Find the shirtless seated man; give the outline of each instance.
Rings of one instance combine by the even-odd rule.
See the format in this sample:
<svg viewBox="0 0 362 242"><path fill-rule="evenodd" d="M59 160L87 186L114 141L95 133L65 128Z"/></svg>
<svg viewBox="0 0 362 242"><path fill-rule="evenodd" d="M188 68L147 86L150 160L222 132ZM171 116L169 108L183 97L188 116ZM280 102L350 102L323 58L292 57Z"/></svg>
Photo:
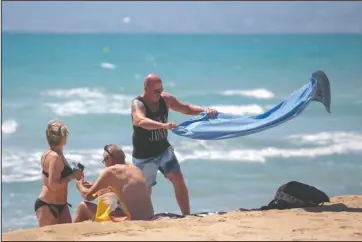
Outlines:
<svg viewBox="0 0 362 242"><path fill-rule="evenodd" d="M103 162L106 166L106 168L100 175L94 184L92 184L82 179L76 183L77 188L82 196L86 201L82 202L78 205L74 222L80 222L94 219L97 211L97 205L88 201L94 200L103 193L109 191L110 186L118 198L120 202L128 211L129 216L131 220L148 220L152 218L154 214L154 210L146 181L141 171L135 166L131 164L126 164L125 159L125 155L122 149L117 145L111 144L104 147L103 158L104 156ZM121 215L113 215L117 217Z"/></svg>

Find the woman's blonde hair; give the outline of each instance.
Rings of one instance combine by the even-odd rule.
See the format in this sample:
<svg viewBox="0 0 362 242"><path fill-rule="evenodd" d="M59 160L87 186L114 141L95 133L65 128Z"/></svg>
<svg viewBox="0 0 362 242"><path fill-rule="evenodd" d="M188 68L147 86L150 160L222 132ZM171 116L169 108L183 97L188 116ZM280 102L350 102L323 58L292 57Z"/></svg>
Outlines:
<svg viewBox="0 0 362 242"><path fill-rule="evenodd" d="M68 136L69 132L67 127L64 122L56 120L52 120L47 124L46 135L47 141L49 145L50 146L54 146L59 145L63 136Z"/></svg>

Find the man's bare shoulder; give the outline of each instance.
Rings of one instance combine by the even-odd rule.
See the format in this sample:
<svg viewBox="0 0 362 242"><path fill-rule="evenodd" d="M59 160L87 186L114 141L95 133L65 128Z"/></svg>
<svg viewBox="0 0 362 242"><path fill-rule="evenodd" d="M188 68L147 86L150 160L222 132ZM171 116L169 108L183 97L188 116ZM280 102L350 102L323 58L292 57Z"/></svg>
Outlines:
<svg viewBox="0 0 362 242"><path fill-rule="evenodd" d="M141 105L143 105L144 106L142 101L139 100L135 98L135 99L132 100L132 104Z"/></svg>
<svg viewBox="0 0 362 242"><path fill-rule="evenodd" d="M128 164L118 164L111 167L110 166L109 174L106 176L111 177L115 177L118 179L124 179L125 177L132 178L138 177L140 173L142 176L142 173L137 167L132 164L126 163Z"/></svg>
<svg viewBox="0 0 362 242"><path fill-rule="evenodd" d="M144 102L139 101L138 99L134 99L131 104L131 109L132 113L136 111L137 109L141 109L141 110L145 109L145 107L143 103Z"/></svg>
<svg viewBox="0 0 362 242"><path fill-rule="evenodd" d="M162 92L161 95L163 98L167 99L172 98L176 98L170 93L166 92Z"/></svg>
<svg viewBox="0 0 362 242"><path fill-rule="evenodd" d="M140 170L138 167L130 163L125 163L127 164L118 164L113 166L113 172L120 173L128 172L126 173L130 174L136 174L141 171Z"/></svg>
<svg viewBox="0 0 362 242"><path fill-rule="evenodd" d="M115 174L116 170L114 166L110 166L112 167L108 167L104 169L100 176L106 177L113 176Z"/></svg>
<svg viewBox="0 0 362 242"><path fill-rule="evenodd" d="M124 164L116 164L110 167L108 168L115 170L122 170L126 168Z"/></svg>
<svg viewBox="0 0 362 242"><path fill-rule="evenodd" d="M117 164L112 167L109 168L113 168L115 170L128 170L132 169L137 168L136 166L130 163L125 163L127 164Z"/></svg>
<svg viewBox="0 0 362 242"><path fill-rule="evenodd" d="M114 165L110 167L108 167L109 171L109 172L113 172L116 173L121 171L121 172L129 169L129 168L128 164L117 164L115 165Z"/></svg>
<svg viewBox="0 0 362 242"><path fill-rule="evenodd" d="M170 93L166 92L162 92L161 95L162 96L169 107L173 105L172 104L176 102L177 100L177 98Z"/></svg>

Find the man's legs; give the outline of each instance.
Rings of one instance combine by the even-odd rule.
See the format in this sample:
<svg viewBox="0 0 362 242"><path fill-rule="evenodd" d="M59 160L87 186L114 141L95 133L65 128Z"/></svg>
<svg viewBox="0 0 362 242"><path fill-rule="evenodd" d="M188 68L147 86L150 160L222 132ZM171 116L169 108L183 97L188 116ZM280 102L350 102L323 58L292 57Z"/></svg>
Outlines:
<svg viewBox="0 0 362 242"><path fill-rule="evenodd" d="M189 215L190 213L190 203L188 191L187 187L185 183L183 175L181 171L172 171L168 173L167 173L166 177L173 185L176 199L181 211L183 215Z"/></svg>
<svg viewBox="0 0 362 242"><path fill-rule="evenodd" d="M160 170L164 175L173 185L176 199L181 211L183 215L190 215L190 202L189 198L188 189L185 183L184 177L181 170L179 163L175 155L172 147L170 147L167 152L163 157L161 161Z"/></svg>
<svg viewBox="0 0 362 242"><path fill-rule="evenodd" d="M93 219L96 214L97 209L97 205L93 203L84 201L79 204L76 210L76 214L74 219L74 223L81 222Z"/></svg>
<svg viewBox="0 0 362 242"><path fill-rule="evenodd" d="M181 171L179 163L173 151L173 147L169 147L168 149L158 156L148 159L139 159L133 158L133 164L139 168L143 173L149 187L149 192L152 193L152 188L156 183L157 171L160 170L163 174L173 185L177 202L183 215L187 215L190 214L190 204L189 199L188 190L185 183L183 175Z"/></svg>

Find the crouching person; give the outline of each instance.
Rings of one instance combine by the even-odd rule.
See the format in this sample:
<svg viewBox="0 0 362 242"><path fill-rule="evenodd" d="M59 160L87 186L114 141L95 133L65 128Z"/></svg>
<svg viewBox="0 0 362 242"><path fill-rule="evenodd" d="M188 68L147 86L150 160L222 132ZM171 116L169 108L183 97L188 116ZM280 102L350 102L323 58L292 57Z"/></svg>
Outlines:
<svg viewBox="0 0 362 242"><path fill-rule="evenodd" d="M135 165L125 163L125 155L122 149L117 145L111 144L104 147L103 158L103 163L106 167L97 180L93 184L82 179L76 183L77 188L82 196L86 201L82 202L78 205L75 217L74 222L81 222L86 220L101 221L143 220L150 220L154 214L154 210L146 181L141 171ZM98 204L88 202L98 198Z"/></svg>

